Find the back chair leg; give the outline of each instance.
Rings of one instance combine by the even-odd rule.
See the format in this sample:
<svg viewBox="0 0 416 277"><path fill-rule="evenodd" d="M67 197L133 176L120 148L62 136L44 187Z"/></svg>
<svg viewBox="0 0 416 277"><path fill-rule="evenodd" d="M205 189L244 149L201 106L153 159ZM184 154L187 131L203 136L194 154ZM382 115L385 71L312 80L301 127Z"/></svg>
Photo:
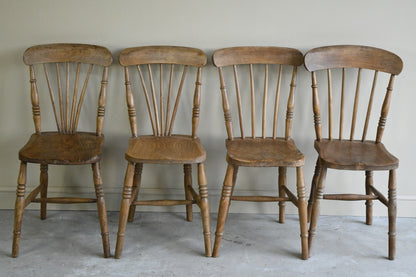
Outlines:
<svg viewBox="0 0 416 277"><path fill-rule="evenodd" d="M389 172L388 195L389 200L388 211L389 230L388 234L389 238L389 256L388 256L390 260L394 260L395 256L395 252L396 228L396 216L397 212L396 193L396 174L395 170L390 170Z"/></svg>
<svg viewBox="0 0 416 277"><path fill-rule="evenodd" d="M25 206L25 191L26 187L27 167L27 163L21 162L18 178L18 182L16 196L17 194L15 205L14 229L13 236L12 257L18 257L21 231L21 227L22 223L23 213Z"/></svg>
<svg viewBox="0 0 416 277"><path fill-rule="evenodd" d="M137 200L141 184L141 179L143 167L143 164L141 163L137 163L135 166L135 168L133 180L132 197L131 201L134 202ZM128 216L128 222L133 222L136 208L136 205L130 205Z"/></svg>
<svg viewBox="0 0 416 277"><path fill-rule="evenodd" d="M212 255L211 233L210 230L210 216L209 211L208 192L206 176L204 164L200 163L202 164L198 164L198 180L200 199L200 207L202 219L205 249L205 253L207 257L211 257Z"/></svg>
<svg viewBox="0 0 416 277"><path fill-rule="evenodd" d="M309 256L308 255L308 231L307 214L307 210L306 191L304 179L303 168L301 167L296 168L297 174L297 185L298 207L299 218L300 224L301 250L302 259L307 260Z"/></svg>
<svg viewBox="0 0 416 277"><path fill-rule="evenodd" d="M184 181L185 195L185 199L188 200L192 200L192 195L190 189L191 186L192 188L192 165L190 164L185 164L184 167ZM186 217L187 221L191 222L193 219L192 208L192 204L187 204L186 207Z"/></svg>
<svg viewBox="0 0 416 277"><path fill-rule="evenodd" d="M215 240L213 252L212 257L218 257L224 228L227 217L230 204L230 200L233 190L233 186L236 184L233 184L234 168L232 165L228 165L227 170L224 181L221 199L220 200L218 215L217 222L217 226L215 236Z"/></svg>
<svg viewBox="0 0 416 277"><path fill-rule="evenodd" d="M311 219L312 209L314 202L316 191L317 183L319 178L320 170L321 170L319 158L318 158L316 162L315 170L314 175L312 181L310 193L307 210L308 210L308 221L309 223Z"/></svg>
<svg viewBox="0 0 416 277"><path fill-rule="evenodd" d="M316 192L314 198L314 203L312 207L311 222L310 220L309 233L308 242L309 256L311 256L311 251L313 243L313 239L315 235L316 231L317 222L319 217L320 209L320 201L321 201L323 197L323 192L325 179L326 177L327 169L326 167L322 167L320 171Z"/></svg>
<svg viewBox="0 0 416 277"><path fill-rule="evenodd" d="M121 257L124 240L124 238L129 209L131 203L132 189L134 174L134 163L128 162L125 178L124 182L123 193L121 204L119 219L119 225L118 229L115 256L117 259Z"/></svg>
<svg viewBox="0 0 416 277"><path fill-rule="evenodd" d="M278 170L279 173L278 178L278 189L279 197L285 197L286 195L284 188L286 185L286 175L287 171L286 167L279 167ZM279 223L284 223L285 219L285 201L279 201Z"/></svg>
<svg viewBox="0 0 416 277"><path fill-rule="evenodd" d="M371 200L366 200L365 204L366 206L366 224L368 225L372 225L373 203L373 201ZM366 177L365 182L365 187L366 195L371 195L372 193L369 187L369 186L373 186L373 175L372 171L366 171L365 173Z"/></svg>
<svg viewBox="0 0 416 277"><path fill-rule="evenodd" d="M99 218L103 246L104 256L106 258L110 257L110 250L109 237L107 215L103 190L101 173L100 170L100 165L101 164L97 163L92 164L94 184L97 201L97 207Z"/></svg>
<svg viewBox="0 0 416 277"><path fill-rule="evenodd" d="M47 196L48 182L48 164L41 164L40 167L40 184L43 186L40 193L41 195L41 199L45 199L46 201ZM40 217L42 220L46 219L47 207L47 202L45 201L42 201L40 207Z"/></svg>

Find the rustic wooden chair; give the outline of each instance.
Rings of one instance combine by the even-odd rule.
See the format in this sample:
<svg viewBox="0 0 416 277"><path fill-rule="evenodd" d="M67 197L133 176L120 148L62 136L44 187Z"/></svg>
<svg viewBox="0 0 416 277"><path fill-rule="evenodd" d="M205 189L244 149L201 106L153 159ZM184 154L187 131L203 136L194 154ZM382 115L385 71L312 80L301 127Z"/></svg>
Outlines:
<svg viewBox="0 0 416 277"><path fill-rule="evenodd" d="M124 184L120 215L115 257L121 258L125 230L127 221L133 222L136 205L166 206L177 205L186 205L187 220L192 222L192 204L197 204L201 210L206 256L211 256L211 235L207 184L204 165L206 154L197 135L197 129L199 122L201 91L201 76L202 68L206 63L206 57L203 51L192 48L169 46L149 46L124 49L120 54L119 61L124 68L128 112L132 136L129 141L129 147L125 154L128 164ZM141 182L143 163L156 164L183 164L184 172L185 200L157 200L137 201ZM188 71L194 71L196 78L193 99L191 135L181 135L172 133L183 89L187 88L185 78ZM143 92L143 102L146 101L152 135L139 135L136 119L136 110L134 102L133 86L130 75L129 67L136 68ZM192 186L192 164L197 164L198 174L199 196ZM174 91L177 87L176 100L174 101Z"/></svg>
<svg viewBox="0 0 416 277"><path fill-rule="evenodd" d="M308 210L311 217L309 233L309 251L311 248L319 214L319 203L321 199L338 200L366 200L366 224L372 225L372 200L378 200L388 207L389 229L389 259L393 260L395 255L396 217L396 175L395 170L398 166L399 160L387 151L381 141L390 104L394 78L402 71L402 62L400 58L391 52L371 47L361 46L328 46L310 50L305 57L305 66L312 76L313 107L316 137L315 146L319 156L317 162L311 188L311 192ZM327 194L323 195L324 183L328 168L344 170L360 170L365 171L365 194ZM384 97L380 94L379 102L381 107L381 113L377 128L374 123L375 140L366 140L369 129L373 103L377 103L376 83L379 71L388 74L383 74L387 81L390 74L386 92ZM362 77L364 73L372 74L374 70L373 81L369 90L367 110L363 107L362 135L360 140L353 139L359 116L359 108L360 88L365 78ZM324 138L322 132L321 113L317 77L318 73L327 77L328 126L327 124L328 137ZM373 186L373 171L389 170L388 193L388 199ZM352 109L352 117L349 138L344 138L343 125L346 114L347 99L351 99ZM358 70L354 101L348 92L348 77L347 72ZM339 80L340 84L339 105L333 99L333 80ZM335 122L333 112L339 106L339 134L337 139L333 126ZM339 78L332 78L332 73L338 73ZM327 71L325 74L318 71Z"/></svg>
<svg viewBox="0 0 416 277"><path fill-rule="evenodd" d="M71 44L51 44L31 47L24 52L24 61L30 68L31 98L35 132L19 153L21 164L18 178L17 195L15 206L15 217L12 256L18 257L23 212L25 207L34 201L41 204L40 218L45 220L47 203L97 203L104 253L104 257L109 257L110 253L106 211L100 169L101 150L104 139L102 132L106 100L106 95L108 72L108 67L112 62L112 56L109 50L103 47L93 45ZM92 168L96 198L47 197L48 179L48 167L50 165L74 165L91 164ZM93 70L94 64L103 67L100 93L98 99L98 106L95 132L81 132L77 131L83 101L87 93L87 85L90 77L96 74ZM38 90L38 84L34 71L40 66L44 72L57 128L57 132L42 132L41 125L40 97ZM40 184L25 198L27 167L27 163L35 163L40 164ZM84 83L80 92L79 79L86 75ZM70 87L71 79L75 79L74 85ZM40 192L40 198L36 197ZM65 77L61 78L62 72Z"/></svg>
<svg viewBox="0 0 416 277"><path fill-rule="evenodd" d="M302 256L303 260L308 258L307 209L306 194L303 173L304 156L297 148L291 136L294 107L295 80L298 66L303 64L303 54L295 49L275 47L236 47L216 50L213 55L214 66L218 66L226 129L228 136L226 142L227 154L226 158L228 165L225 177L219 209L213 256L218 256L225 223L231 200L263 202L279 202L279 222L284 223L285 201L290 201L298 207L300 222ZM241 167L278 167L278 196L232 196L237 176L237 170ZM277 127L281 89L282 75L291 83L288 97L284 133L282 138L277 135ZM255 83L257 73L262 75L264 70L263 85L261 135L257 137L256 130L256 93L255 89L262 86ZM236 96L233 107L237 106L234 116L238 118L240 129L240 138L234 135L232 116L229 98L226 89L226 79L234 79ZM296 168L298 198L286 187L286 177L287 167ZM245 111L251 118L251 135L245 133L243 116ZM274 107L272 124L267 123L267 107L269 102ZM268 90L272 85L276 95L268 96ZM269 75L276 77L273 82L269 79ZM244 96L251 99L243 103ZM243 94L243 90L246 86L248 93ZM265 133L270 133L272 137L267 137ZM274 75L272 69L276 70ZM247 106L252 108L246 109Z"/></svg>

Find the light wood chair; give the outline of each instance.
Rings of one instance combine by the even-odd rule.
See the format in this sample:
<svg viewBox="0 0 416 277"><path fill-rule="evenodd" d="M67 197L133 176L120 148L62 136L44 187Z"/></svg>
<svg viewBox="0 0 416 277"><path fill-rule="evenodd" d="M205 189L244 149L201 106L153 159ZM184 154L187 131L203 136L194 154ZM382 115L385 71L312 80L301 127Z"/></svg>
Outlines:
<svg viewBox="0 0 416 277"><path fill-rule="evenodd" d="M19 158L21 162L18 180L14 226L12 256L18 257L23 212L25 207L34 201L41 204L41 219L46 219L46 203L97 203L104 253L104 257L110 257L110 252L106 211L100 170L101 150L104 140L102 132L106 101L108 69L112 62L112 56L109 50L103 47L93 45L73 44L50 44L31 47L24 52L24 61L30 68L31 98L35 132L19 153ZM93 176L96 198L51 197L47 197L48 181L48 166L49 165L75 165L92 164ZM89 90L87 86L90 77L96 75L93 66L103 67L102 75L100 92L98 98L98 105L95 132L79 132L77 129L84 99ZM40 98L35 71L39 66L44 72L49 93L54 118L56 122L57 132L43 132L41 128L41 121ZM40 184L25 198L27 171L27 163L33 163L40 164ZM81 88L79 82L85 73L86 78ZM43 118L47 118L49 114L45 112ZM76 82L70 85L72 79ZM36 197L40 192L40 198Z"/></svg>
<svg viewBox="0 0 416 277"><path fill-rule="evenodd" d="M305 66L312 76L313 107L316 137L315 148L319 156L316 163L315 172L312 183L308 211L311 218L309 233L309 252L311 248L319 215L319 204L321 199L338 200L366 200L366 224L372 225L372 200L380 200L388 209L389 231L389 259L393 260L395 255L396 217L396 175L395 170L398 166L399 160L387 151L385 147L381 142L389 109L395 76L401 72L403 64L401 59L393 53L377 48L362 46L328 46L310 50L305 57ZM365 171L365 194L323 194L324 184L328 168L343 170L358 170ZM368 100L367 109L363 109L362 124L363 131L360 139L355 139L355 131L360 117L359 106L359 100L364 98L360 90L366 78L361 77L366 73L371 74L374 70L374 75L368 78L373 80L371 86L368 87ZM326 80L328 111L327 118L329 123L325 125L321 122L321 112L317 81L319 76ZM382 170L389 170L388 191L388 199L373 185L373 172ZM377 103L377 95L380 95L381 114L379 118L378 125L374 124L375 140L366 140L371 120L371 114L373 103ZM344 120L348 116L346 108L349 99L351 99L352 115L349 137L344 138ZM383 99L383 94L376 94L376 85L379 72L386 78L387 89ZM355 85L356 89L354 95L348 91L348 73L356 70L358 73ZM333 80L340 82L340 93L333 97ZM339 119L338 138L334 126L337 122L333 115L339 107ZM327 126L328 136L324 137L321 125ZM326 75L320 71L326 71ZM339 98L339 102L334 101Z"/></svg>
<svg viewBox="0 0 416 277"><path fill-rule="evenodd" d="M124 68L128 112L132 136L129 141L129 147L124 156L128 163L125 177L122 201L121 205L115 257L120 258L122 250L127 220L133 222L136 205L166 206L177 205L186 205L187 220L192 222L192 204L197 204L201 210L206 256L211 256L211 241L208 193L204 164L206 154L197 135L199 120L201 93L201 76L202 68L206 63L206 57L203 51L192 48L169 46L149 46L124 49L120 54L119 61ZM143 163L154 164L183 164L184 174L185 200L147 200L137 201L141 182ZM190 88L186 84L185 77L191 75L191 71L196 75L193 98L193 103L191 123L191 135L174 134L173 129L181 98L183 88ZM151 127L152 135L139 135L136 119L136 110L134 97L138 97L143 94L143 99L146 103ZM132 89L132 84L129 67L136 68L143 92L134 96ZM192 164L197 164L198 175L199 195L192 187ZM142 124L145 125L145 120L141 120ZM176 98L174 96L177 87Z"/></svg>
<svg viewBox="0 0 416 277"><path fill-rule="evenodd" d="M297 50L289 48L273 47L236 47L217 50L213 55L214 66L218 66L226 129L228 136L226 142L228 167L226 172L219 209L213 256L218 256L225 223L231 200L262 202L279 202L279 221L283 224L285 217L285 201L290 201L298 207L300 223L302 258L307 260L308 256L307 210L306 193L303 174L304 156L297 148L291 136L294 107L295 80L298 66L303 65L303 54ZM239 167L278 167L278 196L232 196ZM287 104L284 134L279 138L277 131L281 85L285 79L290 83ZM259 86L263 90L261 120L261 135L256 134L256 90ZM287 167L296 168L297 186L297 197L289 190L286 184L286 177ZM233 112L230 107L229 95L226 89L226 79L235 79L230 83L235 83L235 103ZM251 118L251 135L245 132L245 124L243 118L246 111ZM232 112L238 119L240 130L240 137L234 135L232 116ZM267 123L267 108L269 102L273 108L273 118ZM258 74L263 75L262 80L256 83ZM273 84L273 95L269 95L269 87L272 87L272 80ZM241 101L244 97L249 98L246 102ZM247 87L245 95L242 91Z"/></svg>

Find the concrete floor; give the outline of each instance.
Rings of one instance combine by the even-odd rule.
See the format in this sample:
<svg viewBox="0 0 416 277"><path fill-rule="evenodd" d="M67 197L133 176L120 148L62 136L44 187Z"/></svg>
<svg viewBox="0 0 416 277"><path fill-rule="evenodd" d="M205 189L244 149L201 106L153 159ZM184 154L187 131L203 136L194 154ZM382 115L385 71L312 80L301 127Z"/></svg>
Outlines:
<svg viewBox="0 0 416 277"><path fill-rule="evenodd" d="M382 276L416 276L416 218L398 218L397 223L398 232L396 261L387 261L387 219L383 217L375 218L372 226L366 226L363 222L365 218L357 217L321 216L313 256L307 261L300 260L300 249L299 230L297 216L288 216L285 224L276 223L276 216L253 214L230 214L225 229L220 257L216 258L204 258L204 251L201 220L199 214L195 213L193 222L185 222L184 214L172 213L136 213L135 223L128 223L122 258L118 260L111 258L103 259L98 220L95 212L83 211L48 211L48 218L44 221L39 220L39 211L25 211L23 222L20 256L16 259L11 258L13 211L3 210L0 215L0 276L195 276ZM118 224L118 212L109 212L109 225L111 249L113 255ZM212 214L212 234L215 232L216 215Z"/></svg>

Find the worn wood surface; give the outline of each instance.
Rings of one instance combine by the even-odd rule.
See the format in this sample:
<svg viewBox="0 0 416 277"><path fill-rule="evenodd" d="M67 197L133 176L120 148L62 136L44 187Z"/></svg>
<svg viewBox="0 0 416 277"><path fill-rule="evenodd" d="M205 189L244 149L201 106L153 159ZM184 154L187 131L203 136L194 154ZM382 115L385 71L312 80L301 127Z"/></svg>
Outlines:
<svg viewBox="0 0 416 277"><path fill-rule="evenodd" d="M47 203L69 204L74 203L96 203L100 222L104 257L110 257L110 250L106 211L99 163L101 156L104 138L102 133L106 102L106 92L108 76L108 67L112 62L112 56L109 50L102 46L79 44L49 44L30 47L24 54L23 60L29 67L31 88L30 92L35 132L19 152L19 158L22 162L18 180L18 190L15 208L15 226L12 253L13 258L18 256L23 209L32 202L41 203L41 219L45 219ZM96 194L96 198L56 197L47 197L48 181L48 164L59 165L77 165L92 164L94 185ZM78 132L77 130L90 76L94 66L103 67L101 86L98 97L96 125L96 132ZM42 132L41 123L41 110L39 94L44 91L38 89L38 84L35 71L38 63L42 65L47 85L47 89L52 106L53 115L56 125L57 132ZM25 199L26 163L35 163L40 164L40 184ZM85 76L81 76L81 64L87 64L87 72ZM51 115L45 114L42 116L46 118ZM70 84L72 80L75 80L74 84ZM40 193L40 198L35 197ZM83 83L79 82L83 79Z"/></svg>
<svg viewBox="0 0 416 277"><path fill-rule="evenodd" d="M168 206L173 205L186 205L186 217L188 221L192 221L192 204L198 205L201 211L205 251L206 256L212 255L207 181L203 162L206 158L206 154L197 135L200 113L202 68L206 63L206 56L203 51L193 48L170 46L146 46L125 49L120 53L119 62L124 67L126 91L127 107L132 137L129 140L129 146L125 154L128 164L125 179L122 199L115 257L120 259L122 252L125 232L127 221L133 221L136 205ZM138 200L142 169L145 163L156 164L184 164L184 180L185 200L166 199ZM186 103L192 103L190 110L192 114L191 133L187 135L173 133L177 113L179 109L185 109L179 105L182 97L193 97L190 101L182 100ZM142 94L149 117L152 135L140 135L137 126L139 121L136 116L135 98ZM133 77L129 69L134 67L137 69L138 77L142 92L136 92L131 84ZM192 188L192 164L197 164L199 193ZM194 83L189 84L186 78L193 71L196 75ZM193 93L185 93L188 88L193 87Z"/></svg>
<svg viewBox="0 0 416 277"><path fill-rule="evenodd" d="M302 259L308 259L307 237L307 216L306 195L303 177L302 167L304 163L304 156L297 148L294 142L291 138L292 124L294 113L297 67L303 63L303 56L297 49L278 47L233 47L216 50L213 55L213 64L218 67L225 123L228 138L226 142L227 153L226 157L228 165L220 201L213 253L214 258L218 256L229 207L231 201L279 202L279 222L284 223L285 202L290 201L299 208L301 239ZM233 196L239 166L252 167L279 167L279 174L277 186L278 196ZM282 76L289 67L291 72L284 129L284 137L277 137L278 111L282 88ZM295 167L297 171L297 197L286 187L286 167ZM244 130L244 120L243 115L245 109L249 109L250 119L251 137ZM233 129L232 108L237 111L240 130L240 137L236 135ZM230 103L227 88L228 83L235 83L236 103ZM262 107L260 111L256 110L256 94L262 95ZM264 68L264 78L257 78L257 67L252 65L259 65ZM227 80L225 72L228 67L232 67L232 81ZM256 135L256 118L261 118L260 131L260 135ZM250 104L243 104L241 99L244 93L248 94ZM250 80L247 89L240 84L240 80ZM269 73L271 67L278 68L278 76ZM268 111L268 102L273 102L273 112ZM248 73L244 76L242 68L248 68ZM269 129L268 120L273 121L273 127ZM268 119L268 113L273 113L272 119ZM275 88L270 89L271 83L276 84Z"/></svg>
<svg viewBox="0 0 416 277"><path fill-rule="evenodd" d="M389 259L394 259L395 253L396 186L395 171L398 167L400 161L390 153L381 142L386 123L391 100L395 76L401 72L403 65L402 60L395 54L378 48L363 46L340 45L342 46L329 46L312 49L305 56L305 67L312 73L312 92L316 139L315 146L319 156L317 162L311 188L308 210L308 216L311 222L309 229L309 254L313 244L319 213L320 199L352 201L361 200L366 202L366 221L367 225L372 225L372 210L373 200L378 200L388 207L389 221ZM346 193L340 194L323 194L324 185L327 168L343 170L358 170L365 171L365 194ZM376 85L380 73L390 74L390 78L381 107L375 140L368 140L368 130L371 115L374 110L373 103L374 96L377 92ZM342 137L345 117L345 98L347 94L345 80L346 70L357 70L358 75L356 79L350 133L348 140ZM321 126L326 124L321 121L321 108L319 99L317 74L318 70L327 70L328 94L328 108L329 112L328 121L328 137L324 137ZM361 85L364 81L361 74L363 69L374 71L368 103L365 111L365 116L361 119L358 114L360 98L362 94ZM373 186L373 171L390 170L388 199ZM332 113L335 106L333 102L340 98L340 108L339 139L334 139L332 135L333 125L333 118ZM341 94L334 93L332 89L332 82L331 69L342 68L342 75ZM363 130L359 141L354 139L357 127L362 120Z"/></svg>

